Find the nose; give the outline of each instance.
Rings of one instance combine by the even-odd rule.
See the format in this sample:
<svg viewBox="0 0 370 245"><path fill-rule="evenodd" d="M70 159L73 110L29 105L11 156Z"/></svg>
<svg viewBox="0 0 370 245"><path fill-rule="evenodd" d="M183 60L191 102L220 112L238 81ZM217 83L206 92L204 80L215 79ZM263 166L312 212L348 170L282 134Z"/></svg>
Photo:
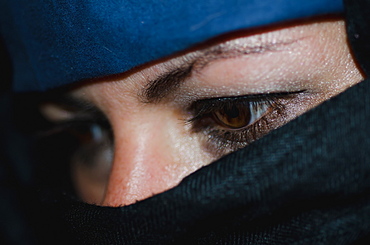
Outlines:
<svg viewBox="0 0 370 245"><path fill-rule="evenodd" d="M115 153L112 168L103 203L106 206L117 206L128 205L156 194L164 191L178 184L182 178L194 171L201 165L204 159L198 159L194 156L190 157L186 153L194 148L194 142L187 140L184 136L186 129L182 126L179 120L173 115L154 111L145 113L120 120L113 127L115 134Z"/></svg>

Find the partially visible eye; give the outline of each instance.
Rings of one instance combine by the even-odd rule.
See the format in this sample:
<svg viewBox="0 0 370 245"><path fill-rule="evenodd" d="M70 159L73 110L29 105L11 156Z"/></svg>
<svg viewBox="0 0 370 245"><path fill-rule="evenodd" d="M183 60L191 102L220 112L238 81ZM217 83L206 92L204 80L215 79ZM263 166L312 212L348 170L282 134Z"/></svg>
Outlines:
<svg viewBox="0 0 370 245"><path fill-rule="evenodd" d="M43 114L51 123L50 127L44 130L42 134L50 138L60 135L64 135L68 140L58 143L61 149L67 147L72 149L67 152L70 169L70 178L76 197L89 203L100 204L104 198L106 186L108 182L114 154L113 149L113 133L108 120L98 109L78 101L73 100L69 97L68 103L62 104L50 102L44 104L40 106L40 110Z"/></svg>
<svg viewBox="0 0 370 245"><path fill-rule="evenodd" d="M250 105L230 104L228 103L222 108L213 112L212 114L215 120L222 126L232 129L240 129L246 127L250 125L256 121L268 111L270 104L265 102L252 102L248 104Z"/></svg>
<svg viewBox="0 0 370 245"><path fill-rule="evenodd" d="M294 95L304 91L297 92L275 93L249 95L234 97L211 98L195 101L189 109L194 116L189 121L192 125L192 131L196 133L200 133L206 136L206 141L205 148L219 156L223 155L244 147L266 134L275 127L280 126L273 122L273 117L278 118L284 118L284 112L285 104L295 97Z"/></svg>
<svg viewBox="0 0 370 245"><path fill-rule="evenodd" d="M73 130L74 134L80 140L80 144L71 158L71 166L72 180L74 183L75 188L78 195L81 199L90 203L100 204L104 197L106 186L108 182L114 153L113 152L113 144L109 130L96 123L85 124L85 129L80 128L81 131Z"/></svg>
<svg viewBox="0 0 370 245"><path fill-rule="evenodd" d="M113 151L113 137L110 129L102 123L87 120L85 121L77 120L62 123L54 127L55 133L69 136L70 142L74 145L74 149L70 154L69 159L71 178L74 188L75 193L78 198L87 202L97 204L101 203L104 197L106 186L108 182L112 164L114 152Z"/></svg>

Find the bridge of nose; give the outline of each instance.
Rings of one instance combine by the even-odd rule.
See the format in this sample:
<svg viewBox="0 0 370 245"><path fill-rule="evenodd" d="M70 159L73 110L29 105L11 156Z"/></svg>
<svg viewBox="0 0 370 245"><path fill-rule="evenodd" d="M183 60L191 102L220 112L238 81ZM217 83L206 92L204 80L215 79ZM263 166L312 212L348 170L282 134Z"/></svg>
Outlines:
<svg viewBox="0 0 370 245"><path fill-rule="evenodd" d="M115 135L115 155L107 189L103 204L104 205L114 206L127 205L164 191L178 184L182 178L185 166L181 167L178 157L178 146L176 134L181 134L178 129L179 125L178 119L172 119L165 113L157 113L153 111L130 117L121 117L126 119L114 127Z"/></svg>

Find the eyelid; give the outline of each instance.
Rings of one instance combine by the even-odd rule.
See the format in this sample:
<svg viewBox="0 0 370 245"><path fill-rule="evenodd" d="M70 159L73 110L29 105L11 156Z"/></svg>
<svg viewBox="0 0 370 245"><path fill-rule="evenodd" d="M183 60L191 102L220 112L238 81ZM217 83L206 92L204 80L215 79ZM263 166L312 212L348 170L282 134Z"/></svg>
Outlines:
<svg viewBox="0 0 370 245"><path fill-rule="evenodd" d="M241 103L262 102L266 102L270 103L274 102L279 107L278 99L287 99L297 94L305 92L305 90L301 90L299 91L285 92L281 92L261 94L253 94L238 96L209 98L198 100L192 103L188 110L194 113L193 118L189 120L190 122L197 120L206 114L213 112L215 110L222 109L226 105L232 103Z"/></svg>
<svg viewBox="0 0 370 245"><path fill-rule="evenodd" d="M44 103L39 106L39 110L42 115L47 119L52 122L65 121L69 120L74 117L74 112L67 109L57 104L51 103Z"/></svg>
<svg viewBox="0 0 370 245"><path fill-rule="evenodd" d="M39 105L39 110L47 122L47 127L40 132L39 133L40 136L46 136L56 134L61 132L65 130L76 129L90 125L99 125L99 127L104 128L111 135L113 135L112 129L109 121L105 115L97 108L91 104L78 99L67 99L67 101L64 99L59 97L54 100L47 101Z"/></svg>
<svg viewBox="0 0 370 245"><path fill-rule="evenodd" d="M88 131L93 136L94 140L100 139L102 137L97 137L96 130L92 130L98 128L102 131L104 131L109 138L110 142L114 143L114 135L113 130L110 123L106 117L97 116L95 117L91 115L79 115L65 120L53 121L49 121L48 126L37 133L38 137L42 138L60 134L61 133L66 133L76 136L80 134L84 134ZM80 140L87 137L79 137L79 141Z"/></svg>
<svg viewBox="0 0 370 245"><path fill-rule="evenodd" d="M106 120L104 113L96 106L91 102L81 98L79 98L67 93L61 94L52 94L45 98L44 98L43 102L39 104L39 109L42 115L47 119L52 122L60 122L65 121L74 120L78 121L80 119L85 120L91 118L98 118Z"/></svg>

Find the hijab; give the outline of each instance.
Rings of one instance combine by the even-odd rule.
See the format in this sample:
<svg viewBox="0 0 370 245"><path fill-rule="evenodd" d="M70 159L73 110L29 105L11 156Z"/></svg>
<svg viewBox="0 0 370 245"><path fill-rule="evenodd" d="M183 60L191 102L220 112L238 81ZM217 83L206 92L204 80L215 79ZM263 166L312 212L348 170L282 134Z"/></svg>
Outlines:
<svg viewBox="0 0 370 245"><path fill-rule="evenodd" d="M90 78L98 77L125 72L132 68L143 64L175 53L227 32L257 27L294 19L343 12L343 3L339 0L314 0L299 2L295 0L249 0L245 1L235 0L218 0L200 1L196 0L180 1L152 1L144 0L135 2L127 1L113 1L37 0L0 1L0 15L1 31L11 56L13 64L13 86L16 91L41 91Z"/></svg>
<svg viewBox="0 0 370 245"><path fill-rule="evenodd" d="M46 187L35 191L27 185L27 177L32 170L27 171L28 164L32 163L32 139L26 139L10 122L2 122L7 129L3 134L8 138L8 144L4 159L15 169L7 173L17 173L18 186L13 187L16 195L7 195L2 208L10 227L3 225L4 237L15 244L191 244L366 244L370 239L370 170L368 149L370 149L370 130L366 123L370 118L369 81L366 80L308 112L243 149L227 156L199 170L187 177L176 187L135 204L123 207L101 207L74 200L67 196L50 194L50 188ZM370 9L370 1L349 1L345 1L348 36L356 58L366 74L370 68L366 54L369 52L367 28L370 22L366 9ZM11 107L2 107L4 114L10 115ZM18 150L22 150L22 156L30 156L23 159ZM17 151L10 146L18 145ZM26 199L31 201L24 205ZM30 199L24 197L36 196Z"/></svg>

